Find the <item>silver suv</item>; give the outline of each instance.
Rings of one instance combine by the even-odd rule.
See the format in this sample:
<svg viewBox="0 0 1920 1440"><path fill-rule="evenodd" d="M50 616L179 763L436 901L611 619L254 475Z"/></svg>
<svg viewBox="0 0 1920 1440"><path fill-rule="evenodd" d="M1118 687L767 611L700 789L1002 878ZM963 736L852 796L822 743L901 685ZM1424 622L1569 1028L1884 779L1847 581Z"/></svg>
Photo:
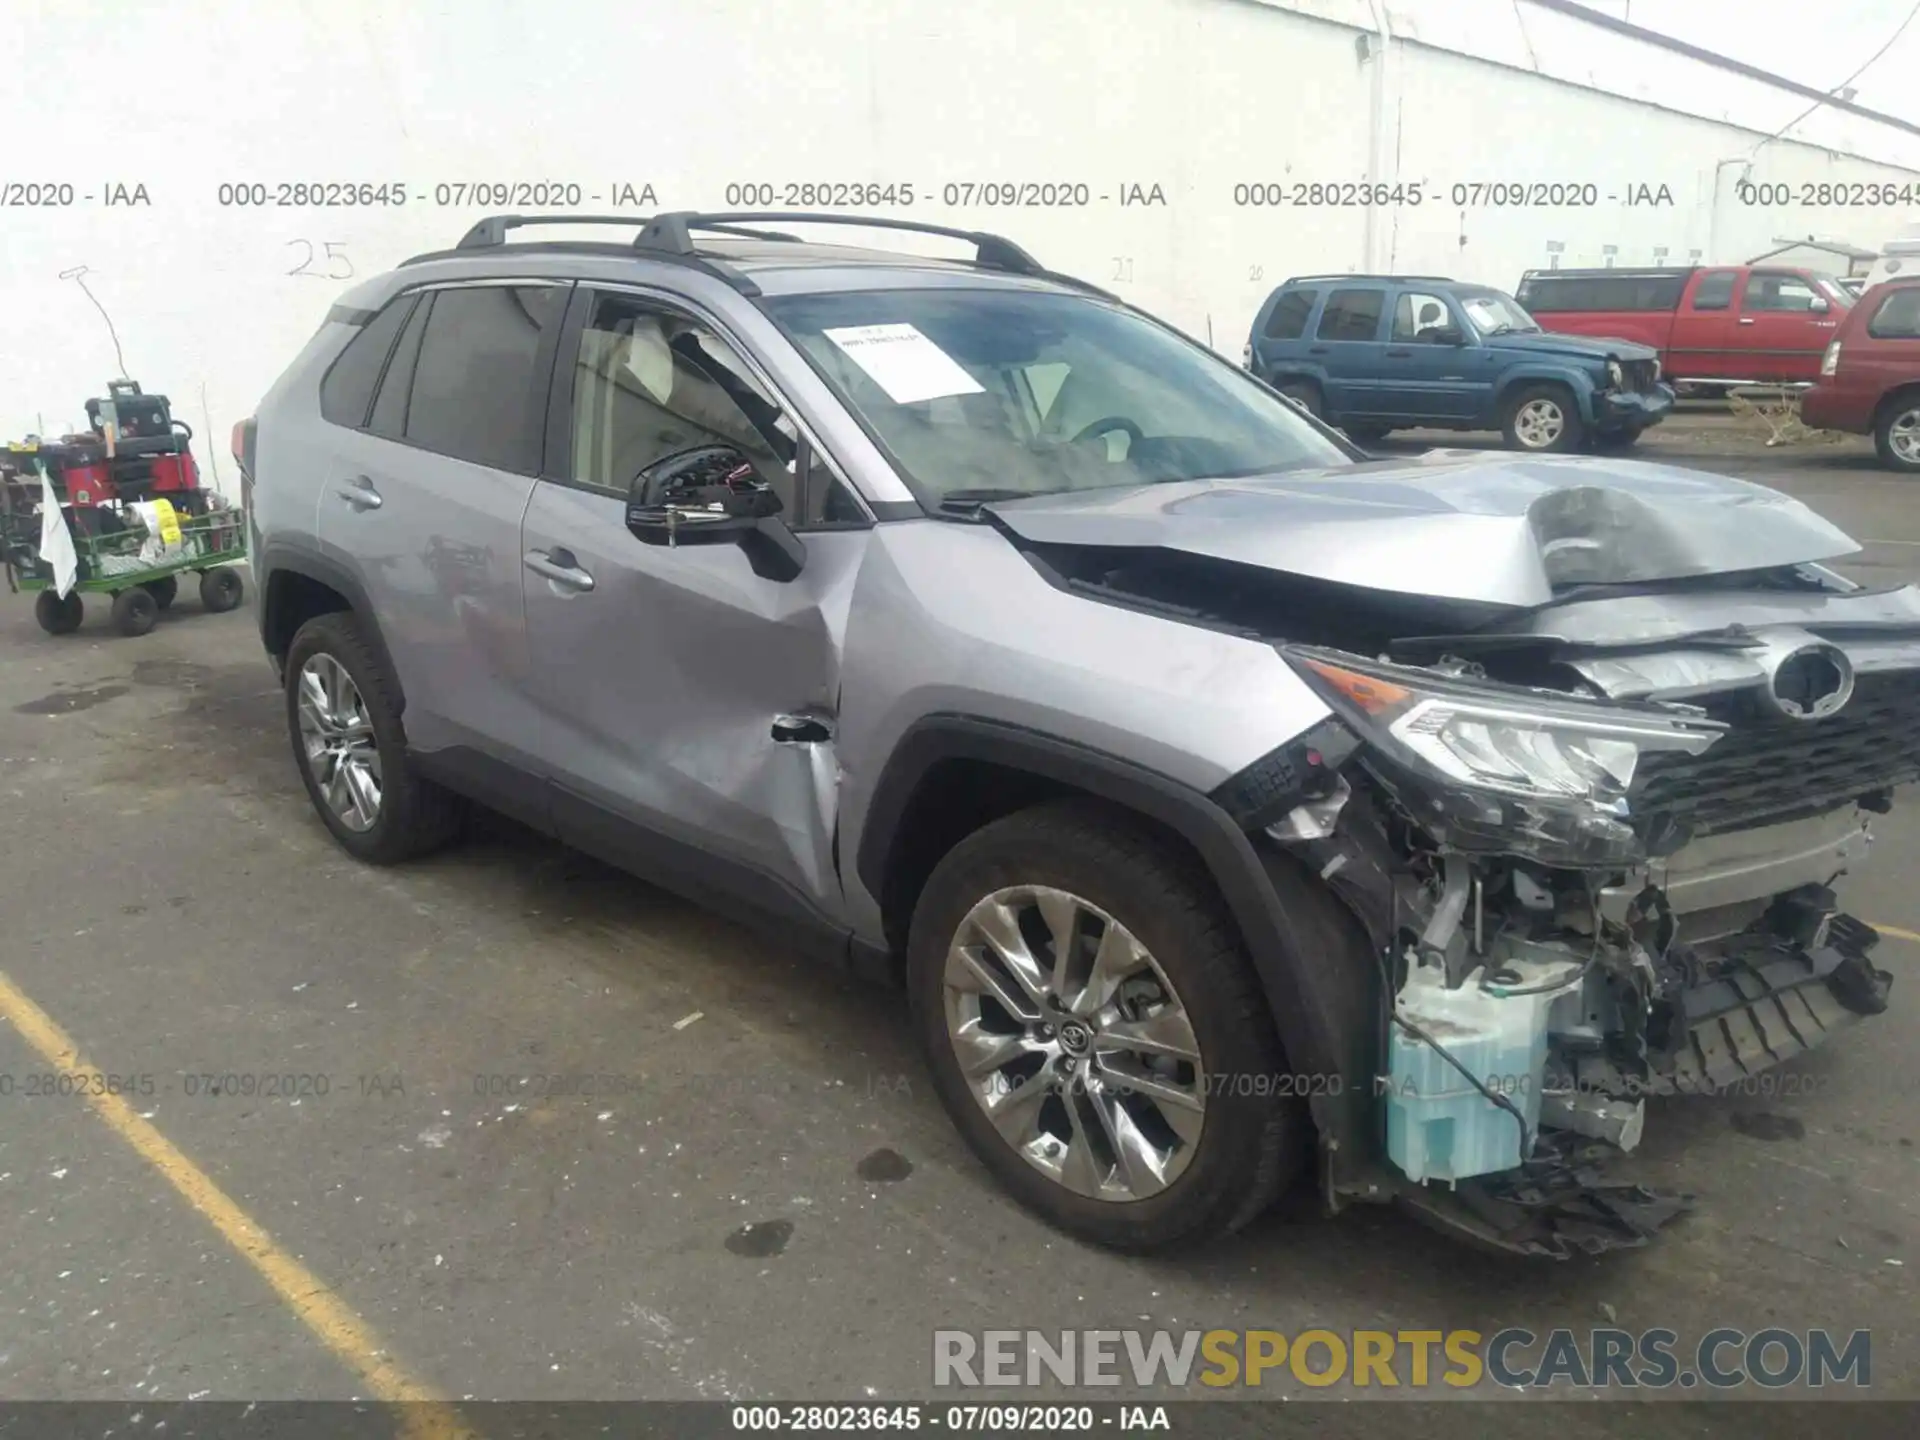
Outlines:
<svg viewBox="0 0 1920 1440"><path fill-rule="evenodd" d="M617 241L507 242L529 224L611 225L604 217L500 217L349 292L236 435L254 538L263 642L284 680L293 750L317 813L348 853L388 865L447 842L474 801L860 968L902 979L938 1092L973 1150L1019 1200L1082 1238L1145 1250L1243 1226L1307 1175L1323 1208L1395 1199L1455 1233L1519 1252L1558 1254L1640 1243L1684 1203L1607 1177L1640 1137L1645 1095L1734 1084L1887 1004L1871 928L1841 912L1830 885L1864 850L1867 817L1920 772L1920 595L1859 589L1818 563L1859 548L1800 504L1746 482L1630 461L1453 453L1373 460L1232 363L999 237L866 217L660 214ZM762 223L888 227L970 252L951 261L801 241Z"/></svg>

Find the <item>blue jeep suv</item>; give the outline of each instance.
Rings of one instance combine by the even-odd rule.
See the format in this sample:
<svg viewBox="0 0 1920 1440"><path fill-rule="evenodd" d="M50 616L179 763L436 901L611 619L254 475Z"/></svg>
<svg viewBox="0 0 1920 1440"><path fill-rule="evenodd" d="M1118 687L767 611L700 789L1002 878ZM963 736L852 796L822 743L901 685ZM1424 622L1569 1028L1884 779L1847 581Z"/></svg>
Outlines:
<svg viewBox="0 0 1920 1440"><path fill-rule="evenodd" d="M1590 443L1599 448L1626 448L1671 410L1674 391L1660 380L1657 351L1631 341L1545 332L1511 296L1487 287L1434 276L1328 275L1290 278L1270 295L1257 314L1243 359L1252 372L1363 445L1403 427L1501 431L1509 448L1535 452L1566 452Z"/></svg>

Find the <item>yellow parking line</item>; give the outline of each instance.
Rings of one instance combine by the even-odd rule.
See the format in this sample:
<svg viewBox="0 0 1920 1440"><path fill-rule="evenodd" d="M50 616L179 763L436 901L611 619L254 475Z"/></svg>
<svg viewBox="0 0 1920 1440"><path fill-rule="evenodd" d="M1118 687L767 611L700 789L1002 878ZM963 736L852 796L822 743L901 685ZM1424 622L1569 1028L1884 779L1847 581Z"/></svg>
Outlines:
<svg viewBox="0 0 1920 1440"><path fill-rule="evenodd" d="M1895 926L1873 922L1868 922L1875 930L1884 935L1889 935L1909 942L1920 943L1920 932Z"/></svg>
<svg viewBox="0 0 1920 1440"><path fill-rule="evenodd" d="M404 1407L408 1440L472 1440L474 1434L442 1398L404 1372L390 1357L382 1341L319 1278L284 1250L200 1169L118 1094L92 1093L102 1072L84 1062L75 1044L53 1020L0 971L0 1011L49 1066L82 1082L84 1097L108 1126L151 1164L256 1269L299 1320L364 1380L373 1398Z"/></svg>

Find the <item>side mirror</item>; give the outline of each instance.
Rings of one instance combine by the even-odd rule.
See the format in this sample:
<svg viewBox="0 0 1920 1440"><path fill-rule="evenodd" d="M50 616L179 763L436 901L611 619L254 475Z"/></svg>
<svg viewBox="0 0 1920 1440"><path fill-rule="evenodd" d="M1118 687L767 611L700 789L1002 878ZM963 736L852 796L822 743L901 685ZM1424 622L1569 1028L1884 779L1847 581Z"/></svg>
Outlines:
<svg viewBox="0 0 1920 1440"><path fill-rule="evenodd" d="M1810 301L1809 308L1810 312L1818 314L1828 313L1831 308L1830 302L1823 297L1816 296Z"/></svg>
<svg viewBox="0 0 1920 1440"><path fill-rule="evenodd" d="M701 446L669 457L638 473L631 484L626 514L627 529L643 543L668 547L703 544L738 544L745 550L756 574L785 582L797 576L805 559L804 546L779 517L783 506L777 494L761 479L746 454L730 445Z"/></svg>
<svg viewBox="0 0 1920 1440"><path fill-rule="evenodd" d="M1465 345L1465 334L1459 326L1450 324L1433 328L1425 333L1428 343L1456 346Z"/></svg>

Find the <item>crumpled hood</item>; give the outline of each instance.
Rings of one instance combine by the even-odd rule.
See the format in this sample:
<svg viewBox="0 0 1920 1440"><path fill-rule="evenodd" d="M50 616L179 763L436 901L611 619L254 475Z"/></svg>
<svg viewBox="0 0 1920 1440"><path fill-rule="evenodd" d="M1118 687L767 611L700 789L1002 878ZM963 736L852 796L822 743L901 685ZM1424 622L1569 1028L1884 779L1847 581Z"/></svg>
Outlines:
<svg viewBox="0 0 1920 1440"><path fill-rule="evenodd" d="M1749 482L1672 466L1600 457L1533 457L1443 450L1420 457L1243 479L1184 482L1064 493L990 504L987 509L1015 535L1040 544L1165 548L1380 591L1515 607L1541 606L1571 585L1649 583L1831 559L1859 551L1857 543L1797 500Z"/></svg>
<svg viewBox="0 0 1920 1440"><path fill-rule="evenodd" d="M1550 332L1539 333L1511 333L1485 337L1482 343L1492 348L1525 351L1532 354L1573 356L1603 359L1610 356L1624 362L1657 359L1659 351L1642 343L1626 339Z"/></svg>

